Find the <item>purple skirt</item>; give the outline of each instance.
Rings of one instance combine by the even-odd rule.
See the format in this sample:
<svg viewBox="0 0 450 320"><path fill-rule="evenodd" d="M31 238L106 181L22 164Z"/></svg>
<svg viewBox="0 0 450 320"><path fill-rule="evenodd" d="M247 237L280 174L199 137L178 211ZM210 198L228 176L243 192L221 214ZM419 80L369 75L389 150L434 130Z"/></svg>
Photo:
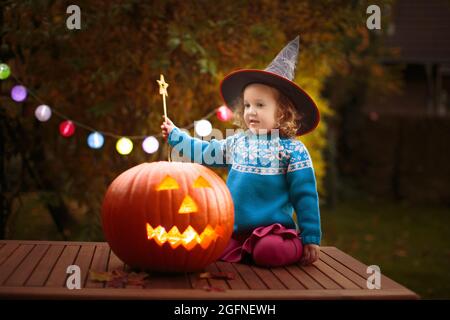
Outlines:
<svg viewBox="0 0 450 320"><path fill-rule="evenodd" d="M293 229L289 229L278 223L268 226L255 228L250 235L233 236L220 259L227 262L243 262L249 260L254 262L258 265L270 267L286 265L298 262L302 256L303 250L303 246L297 231Z"/></svg>

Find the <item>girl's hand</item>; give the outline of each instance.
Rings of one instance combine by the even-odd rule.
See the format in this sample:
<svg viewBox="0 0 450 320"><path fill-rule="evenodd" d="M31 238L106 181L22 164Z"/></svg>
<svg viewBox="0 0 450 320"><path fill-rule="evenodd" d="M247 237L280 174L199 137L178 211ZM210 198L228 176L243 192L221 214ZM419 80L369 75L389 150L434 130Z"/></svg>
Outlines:
<svg viewBox="0 0 450 320"><path fill-rule="evenodd" d="M168 137L171 132L175 127L175 126L172 121L168 118L166 117L164 122L163 122L161 126L162 132L162 134L165 140L167 140ZM164 116L163 117L164 119Z"/></svg>
<svg viewBox="0 0 450 320"><path fill-rule="evenodd" d="M299 262L303 265L308 265L313 263L319 259L320 249L319 245L313 244L305 244L303 248L303 253L302 258Z"/></svg>

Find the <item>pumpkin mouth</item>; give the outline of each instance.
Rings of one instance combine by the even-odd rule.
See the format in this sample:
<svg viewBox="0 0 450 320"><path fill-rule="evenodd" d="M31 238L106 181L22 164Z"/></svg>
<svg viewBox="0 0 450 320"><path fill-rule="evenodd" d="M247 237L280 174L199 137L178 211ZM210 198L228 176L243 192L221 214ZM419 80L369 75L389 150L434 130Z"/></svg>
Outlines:
<svg viewBox="0 0 450 320"><path fill-rule="evenodd" d="M153 228L148 222L146 225L148 240L154 240L159 246L163 246L167 242L174 249L181 245L188 250L193 249L196 245L200 245L205 250L212 242L217 240L218 237L222 237L224 232L223 227L217 226L214 228L209 225L205 228L201 234L198 234L196 230L192 226L188 226L182 234L176 226L172 227L168 233L164 227L160 226Z"/></svg>

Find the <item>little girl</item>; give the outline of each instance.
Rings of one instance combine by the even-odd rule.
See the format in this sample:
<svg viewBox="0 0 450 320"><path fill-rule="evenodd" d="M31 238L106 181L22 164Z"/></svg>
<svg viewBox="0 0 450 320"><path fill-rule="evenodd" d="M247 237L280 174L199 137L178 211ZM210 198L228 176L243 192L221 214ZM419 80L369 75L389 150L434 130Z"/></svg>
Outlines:
<svg viewBox="0 0 450 320"><path fill-rule="evenodd" d="M234 262L249 260L260 266L275 267L300 262L305 265L310 264L318 260L320 250L321 232L318 196L314 171L310 156L305 146L295 136L302 135L314 130L320 119L318 110L312 99L298 86L293 81L299 46L299 36L286 46L265 70L244 69L236 71L225 77L221 84L221 92L226 105L236 107L235 115L236 123L242 127L244 131L222 140L213 139L209 142L194 138L178 129L167 117L161 126L163 135L174 149L182 147L184 157L210 165L225 166L229 168L227 183L233 199L235 210L235 224L232 238L221 258L223 261ZM295 209L297 221L292 218ZM210 161L213 154L215 161Z"/></svg>

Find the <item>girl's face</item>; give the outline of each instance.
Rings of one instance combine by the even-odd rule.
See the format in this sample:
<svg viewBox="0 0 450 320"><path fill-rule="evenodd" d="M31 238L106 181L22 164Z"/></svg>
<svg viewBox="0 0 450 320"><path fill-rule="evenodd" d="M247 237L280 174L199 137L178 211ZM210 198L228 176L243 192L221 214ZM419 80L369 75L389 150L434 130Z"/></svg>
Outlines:
<svg viewBox="0 0 450 320"><path fill-rule="evenodd" d="M243 96L244 102L244 120L247 127L255 134L261 133L265 133L279 126L276 119L276 115L278 107L277 98L277 92L274 88L261 84L251 84L245 88Z"/></svg>

